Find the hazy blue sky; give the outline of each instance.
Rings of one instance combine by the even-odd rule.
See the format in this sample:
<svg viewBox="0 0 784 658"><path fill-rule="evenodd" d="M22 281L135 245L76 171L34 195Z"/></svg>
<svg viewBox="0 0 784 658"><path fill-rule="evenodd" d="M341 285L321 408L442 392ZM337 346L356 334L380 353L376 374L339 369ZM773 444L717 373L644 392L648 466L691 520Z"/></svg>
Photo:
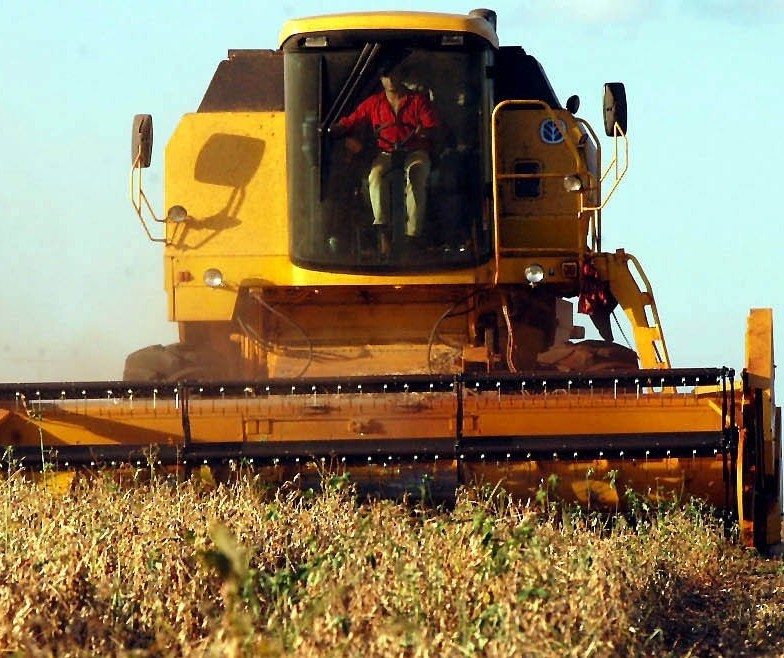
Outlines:
<svg viewBox="0 0 784 658"><path fill-rule="evenodd" d="M153 166L145 178L147 192L161 210L163 145L182 114L195 110L218 62L230 48L276 48L279 30L286 19L325 12L322 2L250 3L142 0L130 3L8 0L0 4L0 213L3 229L0 256L6 283L0 290L0 381L119 378L126 353L145 345L176 340L175 327L166 322L160 246L148 242L127 199L131 118L136 112L154 114L156 141ZM624 248L640 258L653 284L672 360L676 366L743 366L745 316L750 306L774 306L780 355L784 349L782 164L784 0L520 0L495 3L501 43L522 45L541 61L561 101L576 92L582 99L581 115L600 129L602 84L606 81L625 81L629 100L630 172L604 214L604 249ZM388 4L332 0L328 12L385 8L464 12L481 5L427 0Z"/></svg>

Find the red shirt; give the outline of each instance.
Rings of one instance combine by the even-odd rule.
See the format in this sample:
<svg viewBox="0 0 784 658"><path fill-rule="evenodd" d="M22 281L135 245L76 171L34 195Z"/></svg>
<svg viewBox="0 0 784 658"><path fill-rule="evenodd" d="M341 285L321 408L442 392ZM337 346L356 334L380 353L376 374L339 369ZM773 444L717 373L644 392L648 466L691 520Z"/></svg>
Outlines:
<svg viewBox="0 0 784 658"><path fill-rule="evenodd" d="M411 136L417 128L429 129L438 126L438 120L435 109L427 96L422 93L408 92L403 96L396 116L385 92L381 91L368 97L349 115L339 120L338 124L346 128L350 131L363 124L371 125L378 139L378 147L385 151L392 151L396 143L408 150L430 149L430 141L425 137Z"/></svg>

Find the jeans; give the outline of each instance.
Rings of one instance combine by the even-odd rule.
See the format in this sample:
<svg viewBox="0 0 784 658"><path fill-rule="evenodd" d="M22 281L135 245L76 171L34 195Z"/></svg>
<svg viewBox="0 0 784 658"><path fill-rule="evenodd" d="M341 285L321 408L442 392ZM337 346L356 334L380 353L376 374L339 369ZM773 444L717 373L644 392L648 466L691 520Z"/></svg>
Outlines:
<svg viewBox="0 0 784 658"><path fill-rule="evenodd" d="M406 236L419 237L423 232L426 211L427 193L427 184L431 166L430 156L423 149L404 153L402 168L405 176ZM391 153L382 152L374 159L368 178L370 199L374 217L374 226L389 226L392 195L396 193L391 187L386 175L390 172L393 166L393 157Z"/></svg>

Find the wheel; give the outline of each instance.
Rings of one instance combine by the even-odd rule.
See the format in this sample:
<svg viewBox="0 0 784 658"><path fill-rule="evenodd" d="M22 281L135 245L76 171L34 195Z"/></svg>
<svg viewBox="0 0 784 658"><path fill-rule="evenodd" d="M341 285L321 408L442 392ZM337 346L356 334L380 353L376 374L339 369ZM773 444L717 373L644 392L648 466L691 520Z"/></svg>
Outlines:
<svg viewBox="0 0 784 658"><path fill-rule="evenodd" d="M575 343L568 343L550 348L537 356L537 369L561 372L598 372L614 370L623 371L631 371L639 369L637 353L632 350L619 344L600 340L586 340Z"/></svg>
<svg viewBox="0 0 784 658"><path fill-rule="evenodd" d="M133 352L126 358L123 376L124 381L147 382L174 382L186 379L211 380L226 379L229 373L228 365L225 358L217 352L206 347L176 343L167 346L159 345L152 345Z"/></svg>

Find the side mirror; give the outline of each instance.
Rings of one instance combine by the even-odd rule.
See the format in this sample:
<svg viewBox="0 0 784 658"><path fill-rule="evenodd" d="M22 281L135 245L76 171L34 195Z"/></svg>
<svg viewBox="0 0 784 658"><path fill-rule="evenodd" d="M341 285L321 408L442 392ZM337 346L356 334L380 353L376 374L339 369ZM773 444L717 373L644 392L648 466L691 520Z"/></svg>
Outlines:
<svg viewBox="0 0 784 658"><path fill-rule="evenodd" d="M150 166L152 154L153 136L153 129L152 116L148 114L139 114L134 116L132 134L132 164L137 164L142 168L146 168Z"/></svg>
<svg viewBox="0 0 784 658"><path fill-rule="evenodd" d="M604 86L604 122L605 132L607 136L613 136L615 133L615 125L617 124L623 134L627 134L627 104L624 83L615 82L613 83L606 83Z"/></svg>
<svg viewBox="0 0 784 658"><path fill-rule="evenodd" d="M566 104L566 108L572 115L576 114L579 109L580 105L580 99L578 95L573 95L568 98Z"/></svg>

